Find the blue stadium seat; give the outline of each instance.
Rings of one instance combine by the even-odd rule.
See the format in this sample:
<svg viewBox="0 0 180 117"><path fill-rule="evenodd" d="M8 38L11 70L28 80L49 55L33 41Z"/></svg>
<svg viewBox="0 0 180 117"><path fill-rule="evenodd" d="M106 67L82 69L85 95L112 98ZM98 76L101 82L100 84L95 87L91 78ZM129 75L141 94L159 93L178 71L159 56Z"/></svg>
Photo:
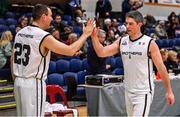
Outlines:
<svg viewBox="0 0 180 117"><path fill-rule="evenodd" d="M0 31L1 33L9 29L8 26L4 25L0 25Z"/></svg>
<svg viewBox="0 0 180 117"><path fill-rule="evenodd" d="M175 39L169 39L169 45L172 49L175 44Z"/></svg>
<svg viewBox="0 0 180 117"><path fill-rule="evenodd" d="M56 62L54 61L50 61L49 65L48 74L51 74L56 72Z"/></svg>
<svg viewBox="0 0 180 117"><path fill-rule="evenodd" d="M116 57L115 60L115 68L123 68L123 64L122 59L121 57Z"/></svg>
<svg viewBox="0 0 180 117"><path fill-rule="evenodd" d="M6 12L5 15L6 18L16 18L16 15L12 12Z"/></svg>
<svg viewBox="0 0 180 117"><path fill-rule="evenodd" d="M170 48L169 42L171 42L169 40L171 39L165 39L161 40L162 42L162 43L161 47L164 48Z"/></svg>
<svg viewBox="0 0 180 117"><path fill-rule="evenodd" d="M47 80L48 84L56 84L61 86L65 86L65 82L62 74L57 73L53 73L53 74L48 75L48 79Z"/></svg>
<svg viewBox="0 0 180 117"><path fill-rule="evenodd" d="M71 59L70 62L70 71L73 72L77 72L83 70L82 63L83 62L79 59Z"/></svg>
<svg viewBox="0 0 180 117"><path fill-rule="evenodd" d="M162 46L162 41L159 39L155 40L155 41L159 48L163 47Z"/></svg>
<svg viewBox="0 0 180 117"><path fill-rule="evenodd" d="M33 17L32 16L32 13L25 13L24 15L29 18Z"/></svg>
<svg viewBox="0 0 180 117"><path fill-rule="evenodd" d="M155 41L156 43L160 49L163 48L172 48L174 45L175 44L174 39L161 39L163 40L158 39Z"/></svg>
<svg viewBox="0 0 180 117"><path fill-rule="evenodd" d="M16 26L14 25L10 25L9 28L9 29L12 33L14 37L16 33Z"/></svg>
<svg viewBox="0 0 180 117"><path fill-rule="evenodd" d="M70 65L69 61L61 59L57 61L56 62L56 72L60 73L64 73L70 71Z"/></svg>
<svg viewBox="0 0 180 117"><path fill-rule="evenodd" d="M75 26L76 25L75 21L69 21L68 24L70 26Z"/></svg>
<svg viewBox="0 0 180 117"><path fill-rule="evenodd" d="M72 17L69 15L62 15L62 20L68 21L68 22L72 21Z"/></svg>
<svg viewBox="0 0 180 117"><path fill-rule="evenodd" d="M9 25L17 25L17 20L13 18L9 18L7 19L6 20L6 24Z"/></svg>
<svg viewBox="0 0 180 117"><path fill-rule="evenodd" d="M174 41L174 46L180 46L180 38L176 38Z"/></svg>
<svg viewBox="0 0 180 117"><path fill-rule="evenodd" d="M78 79L78 84L85 84L85 76L88 74L84 71L80 71L77 73Z"/></svg>
<svg viewBox="0 0 180 117"><path fill-rule="evenodd" d="M77 26L73 26L73 32L77 34L81 35L83 31L82 28L83 27Z"/></svg>
<svg viewBox="0 0 180 117"><path fill-rule="evenodd" d="M87 74L88 73L84 71L80 71L77 73L78 77L78 84L85 84L85 77ZM83 87L79 87L81 86L77 87L77 95L84 95L85 97L86 93L85 88Z"/></svg>
<svg viewBox="0 0 180 117"><path fill-rule="evenodd" d="M0 25L6 25L6 23L4 19L5 18L0 18Z"/></svg>
<svg viewBox="0 0 180 117"><path fill-rule="evenodd" d="M124 69L122 68L117 68L115 69L114 69L112 73L116 75L124 75Z"/></svg>
<svg viewBox="0 0 180 117"><path fill-rule="evenodd" d="M111 57L106 58L106 64L111 65L112 68L115 68L115 58L113 56Z"/></svg>
<svg viewBox="0 0 180 117"><path fill-rule="evenodd" d="M83 70L89 70L89 65L87 61L87 58L84 58L82 61L83 66Z"/></svg>

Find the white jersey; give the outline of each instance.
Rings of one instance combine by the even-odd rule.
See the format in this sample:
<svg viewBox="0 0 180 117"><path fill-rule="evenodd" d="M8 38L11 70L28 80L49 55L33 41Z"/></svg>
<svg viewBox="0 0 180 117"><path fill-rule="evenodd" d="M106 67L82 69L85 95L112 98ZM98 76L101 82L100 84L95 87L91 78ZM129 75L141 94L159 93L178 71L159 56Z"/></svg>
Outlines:
<svg viewBox="0 0 180 117"><path fill-rule="evenodd" d="M148 54L150 43L152 39L149 37L145 35L142 35L140 38L134 41L131 40L129 36L123 37L120 42L120 50L122 58L124 70L124 79L126 92L127 91L131 93L141 94L145 94L154 90L154 85L153 78L154 80L153 64L151 59L148 55Z"/></svg>
<svg viewBox="0 0 180 117"><path fill-rule="evenodd" d="M31 78L33 77L41 79L46 79L47 75L48 68L50 59L50 50L44 57L40 51L40 47L42 42L45 37L49 35L49 33L43 30L36 26L31 25L33 26L28 26L20 30L16 35L14 45L14 51L13 70L14 74L16 77L27 78Z"/></svg>

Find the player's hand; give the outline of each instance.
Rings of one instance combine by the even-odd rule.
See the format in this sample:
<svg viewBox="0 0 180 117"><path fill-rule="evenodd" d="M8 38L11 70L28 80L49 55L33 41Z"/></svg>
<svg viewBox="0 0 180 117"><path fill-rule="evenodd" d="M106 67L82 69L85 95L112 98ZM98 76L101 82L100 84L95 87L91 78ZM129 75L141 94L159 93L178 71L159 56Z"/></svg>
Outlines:
<svg viewBox="0 0 180 117"><path fill-rule="evenodd" d="M96 27L96 29L95 27L91 35L92 40L98 40L98 36L99 28Z"/></svg>
<svg viewBox="0 0 180 117"><path fill-rule="evenodd" d="M175 98L173 92L171 91L172 92L167 92L166 95L166 99L168 104L173 105L175 102Z"/></svg>
<svg viewBox="0 0 180 117"><path fill-rule="evenodd" d="M90 36L95 26L95 21L93 20L88 20L86 27L83 27L83 35L84 33L87 37Z"/></svg>

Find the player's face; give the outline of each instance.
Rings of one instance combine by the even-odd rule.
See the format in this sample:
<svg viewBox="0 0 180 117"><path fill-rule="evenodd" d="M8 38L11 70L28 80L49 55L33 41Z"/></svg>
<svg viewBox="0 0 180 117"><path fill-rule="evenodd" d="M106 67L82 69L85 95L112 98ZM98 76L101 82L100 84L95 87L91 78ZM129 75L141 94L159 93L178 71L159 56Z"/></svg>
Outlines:
<svg viewBox="0 0 180 117"><path fill-rule="evenodd" d="M140 32L140 29L142 25L142 23L137 23L133 18L127 17L126 18L126 23L127 33L131 36L135 35Z"/></svg>

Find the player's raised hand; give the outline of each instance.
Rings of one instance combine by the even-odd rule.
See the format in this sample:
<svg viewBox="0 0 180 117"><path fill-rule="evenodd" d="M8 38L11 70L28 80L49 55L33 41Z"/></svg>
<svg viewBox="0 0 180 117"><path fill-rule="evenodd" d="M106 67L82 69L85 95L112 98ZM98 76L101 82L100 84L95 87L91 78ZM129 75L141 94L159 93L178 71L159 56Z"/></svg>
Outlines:
<svg viewBox="0 0 180 117"><path fill-rule="evenodd" d="M97 39L98 41L98 36L99 28L95 27L91 35L91 37L94 41L95 40Z"/></svg>
<svg viewBox="0 0 180 117"><path fill-rule="evenodd" d="M94 21L95 23L95 21L91 19L89 20L88 21L86 27L83 28L83 32L85 35L90 36L95 26Z"/></svg>

